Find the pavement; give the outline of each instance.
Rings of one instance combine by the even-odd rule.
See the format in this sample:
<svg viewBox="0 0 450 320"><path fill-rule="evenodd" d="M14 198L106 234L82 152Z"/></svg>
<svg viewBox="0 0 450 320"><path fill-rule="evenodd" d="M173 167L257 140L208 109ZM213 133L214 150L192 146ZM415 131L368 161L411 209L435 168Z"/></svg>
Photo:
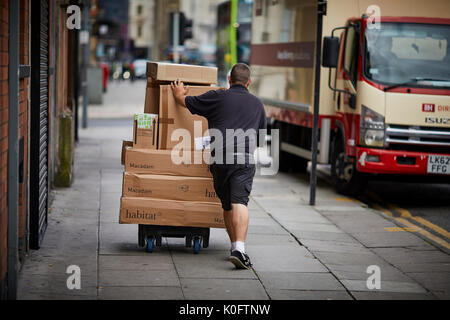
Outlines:
<svg viewBox="0 0 450 320"><path fill-rule="evenodd" d="M279 174L275 176L256 176L249 206L250 222L246 247L254 265L253 270L237 270L227 261L230 245L225 230L211 229L210 247L194 255L191 249L185 248L183 239L164 239L162 246L150 254L138 246L137 225L120 225L118 221L123 169L120 163L121 141L132 136L132 113L143 110L145 83L127 84L111 86L103 106L91 107L89 129L80 130L80 138L75 155L74 181L71 188L53 190L53 200L49 213L49 223L41 250L29 252L21 271L19 281L19 299L72 299L107 300L111 299L188 300L256 300L305 299L309 300L394 299L450 299L450 256L446 251L416 234L399 227L394 219L360 201L338 195L325 180L318 180L317 206L309 206L309 179L307 175L295 174ZM81 289L68 290L73 274L67 272L69 266L77 266L81 276ZM377 275L380 281L378 289L370 286ZM375 270L374 275L367 270Z"/></svg>

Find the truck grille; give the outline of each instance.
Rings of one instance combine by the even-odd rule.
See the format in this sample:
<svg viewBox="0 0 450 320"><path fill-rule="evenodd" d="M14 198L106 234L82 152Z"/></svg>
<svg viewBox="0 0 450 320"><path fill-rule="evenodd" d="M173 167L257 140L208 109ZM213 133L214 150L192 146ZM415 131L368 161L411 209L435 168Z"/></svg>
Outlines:
<svg viewBox="0 0 450 320"><path fill-rule="evenodd" d="M423 146L446 147L450 147L450 128L432 127L411 126L395 125L388 125L386 131L386 145L391 146L397 144L415 146Z"/></svg>

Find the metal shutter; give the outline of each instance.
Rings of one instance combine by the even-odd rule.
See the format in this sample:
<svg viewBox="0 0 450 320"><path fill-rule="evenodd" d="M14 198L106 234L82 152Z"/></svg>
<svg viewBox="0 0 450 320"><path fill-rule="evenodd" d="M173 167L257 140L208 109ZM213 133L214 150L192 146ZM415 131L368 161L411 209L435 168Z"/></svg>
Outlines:
<svg viewBox="0 0 450 320"><path fill-rule="evenodd" d="M30 146L30 248L35 249L39 249L42 240L47 227L48 171L48 132L49 110L49 7L48 0L33 0L31 10L31 119Z"/></svg>

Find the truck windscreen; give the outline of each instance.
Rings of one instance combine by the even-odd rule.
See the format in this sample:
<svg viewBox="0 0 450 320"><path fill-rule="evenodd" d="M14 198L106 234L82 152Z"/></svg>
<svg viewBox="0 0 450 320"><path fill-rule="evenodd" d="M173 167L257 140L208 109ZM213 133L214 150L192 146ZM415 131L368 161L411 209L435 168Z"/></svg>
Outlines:
<svg viewBox="0 0 450 320"><path fill-rule="evenodd" d="M403 23L381 23L380 28L366 29L365 37L366 41L366 47L364 69L365 76L372 81L389 85L407 84L414 87L450 87L450 25ZM411 79L425 79L421 81L411 81Z"/></svg>

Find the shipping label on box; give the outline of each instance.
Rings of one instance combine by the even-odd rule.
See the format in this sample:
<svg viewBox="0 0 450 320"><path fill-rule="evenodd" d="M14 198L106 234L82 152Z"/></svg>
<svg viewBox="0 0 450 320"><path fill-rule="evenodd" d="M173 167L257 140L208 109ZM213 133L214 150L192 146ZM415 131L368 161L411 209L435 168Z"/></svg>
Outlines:
<svg viewBox="0 0 450 320"><path fill-rule="evenodd" d="M122 197L119 221L122 224L139 224L148 225L171 226L197 227L206 228L225 228L223 217L223 211L221 205L217 203L181 201L146 198Z"/></svg>
<svg viewBox="0 0 450 320"><path fill-rule="evenodd" d="M147 149L157 149L157 144L158 122L158 115L152 114L136 114L134 122L134 134L133 144L134 148Z"/></svg>
<svg viewBox="0 0 450 320"><path fill-rule="evenodd" d="M209 167L210 156L208 152L185 151L181 154L170 150L152 150L136 149L127 147L125 154L125 169L127 172L147 174L185 176L196 177L212 177Z"/></svg>
<svg viewBox="0 0 450 320"><path fill-rule="evenodd" d="M157 175L143 174L137 174L125 172L123 179L123 196L128 197L147 197L163 199L186 201L213 202L220 203L214 188L213 178Z"/></svg>
<svg viewBox="0 0 450 320"><path fill-rule="evenodd" d="M196 151L201 150L210 150L211 141L211 137L210 136L207 136L203 137L195 138L195 149Z"/></svg>

